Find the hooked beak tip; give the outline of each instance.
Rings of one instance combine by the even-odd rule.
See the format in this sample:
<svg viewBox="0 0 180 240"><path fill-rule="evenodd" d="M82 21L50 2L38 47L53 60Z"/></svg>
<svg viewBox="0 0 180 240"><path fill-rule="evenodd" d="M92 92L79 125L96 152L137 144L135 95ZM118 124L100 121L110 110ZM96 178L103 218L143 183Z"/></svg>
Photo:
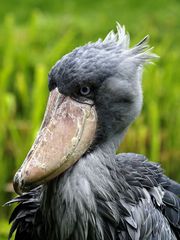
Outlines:
<svg viewBox="0 0 180 240"><path fill-rule="evenodd" d="M29 182L25 182L22 178L21 176L21 172L19 170L15 175L13 181L13 187L15 191L18 195L22 195L24 193L22 192L27 192L35 187L36 187L36 185Z"/></svg>
<svg viewBox="0 0 180 240"><path fill-rule="evenodd" d="M19 172L17 172L14 177L13 182L13 186L16 193L20 195L22 194L21 188L23 184L23 181L20 180L20 176Z"/></svg>

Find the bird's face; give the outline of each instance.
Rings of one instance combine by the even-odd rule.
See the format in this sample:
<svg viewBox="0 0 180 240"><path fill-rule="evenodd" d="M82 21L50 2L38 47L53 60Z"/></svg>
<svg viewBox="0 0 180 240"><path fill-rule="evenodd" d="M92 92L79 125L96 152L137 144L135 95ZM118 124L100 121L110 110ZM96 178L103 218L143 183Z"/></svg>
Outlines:
<svg viewBox="0 0 180 240"><path fill-rule="evenodd" d="M46 111L42 125L35 141L23 164L14 177L14 188L17 193L21 193L48 181L61 174L78 160L90 149L101 142L105 142L115 135L124 131L140 112L142 104L141 79L141 75L143 63L147 62L153 55L144 51L147 47L147 39L145 39L133 48L128 49L129 38L124 29L118 25L117 30L117 35L111 32L104 41L100 40L95 43L90 43L82 47L76 49L56 63L49 75L49 87L50 93Z"/></svg>

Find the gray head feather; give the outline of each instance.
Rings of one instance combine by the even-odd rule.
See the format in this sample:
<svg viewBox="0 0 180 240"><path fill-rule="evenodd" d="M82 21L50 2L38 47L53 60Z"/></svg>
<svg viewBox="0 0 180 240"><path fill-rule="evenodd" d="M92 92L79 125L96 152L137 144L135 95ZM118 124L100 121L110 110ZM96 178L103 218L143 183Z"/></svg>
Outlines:
<svg viewBox="0 0 180 240"><path fill-rule="evenodd" d="M141 78L143 66L145 63L149 63L151 59L156 58L155 54L151 53L152 48L149 48L148 43L148 36L145 38L132 48L129 47L130 38L128 33L126 33L125 28L117 24L117 32L115 33L112 31L108 34L104 40L100 39L94 43L89 43L83 46L77 48L57 62L49 74L49 83L50 89L57 86L59 90L62 94L71 96L78 95L78 92L81 86L87 85L94 90L94 96L93 100L96 106L99 122L97 134L101 140L107 139L107 137L111 137L116 133L122 133L138 115L140 113L142 105L142 97Z"/></svg>
<svg viewBox="0 0 180 240"><path fill-rule="evenodd" d="M137 68L145 63L148 63L151 59L156 57L156 55L151 53L151 49L149 49L148 42L148 37L146 37L139 43L133 48L129 48L129 43L130 41L129 34L126 33L125 28L120 26L120 24L117 24L117 34L112 31L108 34L104 40L100 39L94 43L89 43L83 46L79 47L75 49L70 53L66 55L60 60L54 66L49 74L50 86L54 84L58 86L59 90L65 94L69 94L71 92L71 88L77 87L80 83L83 84L88 81L91 81L92 86L94 84L98 85L107 78L119 73L119 72L124 75L127 73L126 69L135 71Z"/></svg>

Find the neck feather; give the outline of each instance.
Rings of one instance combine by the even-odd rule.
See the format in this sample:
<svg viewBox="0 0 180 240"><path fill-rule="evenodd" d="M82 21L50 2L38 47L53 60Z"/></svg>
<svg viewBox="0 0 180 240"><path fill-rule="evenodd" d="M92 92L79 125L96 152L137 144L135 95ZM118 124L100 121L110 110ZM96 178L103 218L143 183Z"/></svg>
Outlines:
<svg viewBox="0 0 180 240"><path fill-rule="evenodd" d="M44 188L43 199L41 208L45 219L46 219L46 228L50 238L48 239L70 239L71 235L73 240L82 240L87 239L88 232L91 226L94 231L94 237L92 233L91 239L103 239L102 221L97 208L97 198L105 199L103 201L108 201L110 192L114 196L116 196L116 191L111 174L111 169L116 169L115 153L118 146L124 135L122 133L121 136L115 137L109 141L100 145L91 152L82 157L79 161L64 173L47 184ZM52 223L54 224L54 228L52 230Z"/></svg>

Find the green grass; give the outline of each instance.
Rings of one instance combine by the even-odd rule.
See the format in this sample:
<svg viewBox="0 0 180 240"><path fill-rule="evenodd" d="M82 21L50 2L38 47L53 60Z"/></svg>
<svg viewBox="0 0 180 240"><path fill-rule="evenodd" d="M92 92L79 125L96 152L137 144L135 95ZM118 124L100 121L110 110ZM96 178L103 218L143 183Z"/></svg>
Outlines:
<svg viewBox="0 0 180 240"><path fill-rule="evenodd" d="M70 51L75 47L90 41L95 41L100 37L104 37L115 25L116 20L125 25L131 36L133 45L149 33L151 37L151 45L155 46L154 51L162 58L154 65L150 65L145 69L143 82L144 94L144 107L141 115L131 127L120 150L146 154L151 160L160 162L165 169L166 174L180 182L179 160L180 156L180 113L179 109L180 99L180 70L179 66L180 52L179 44L180 40L180 2L175 0L129 1L109 0L91 1L74 0L64 1L31 0L27 1L2 1L0 12L0 99L1 104L0 111L0 206L13 195L6 192L6 184L11 181L16 170L22 162L30 147L40 125L44 111L48 94L47 85L47 74L54 63L66 53ZM8 207L0 211L0 239L4 239L8 229L6 219L9 214Z"/></svg>

